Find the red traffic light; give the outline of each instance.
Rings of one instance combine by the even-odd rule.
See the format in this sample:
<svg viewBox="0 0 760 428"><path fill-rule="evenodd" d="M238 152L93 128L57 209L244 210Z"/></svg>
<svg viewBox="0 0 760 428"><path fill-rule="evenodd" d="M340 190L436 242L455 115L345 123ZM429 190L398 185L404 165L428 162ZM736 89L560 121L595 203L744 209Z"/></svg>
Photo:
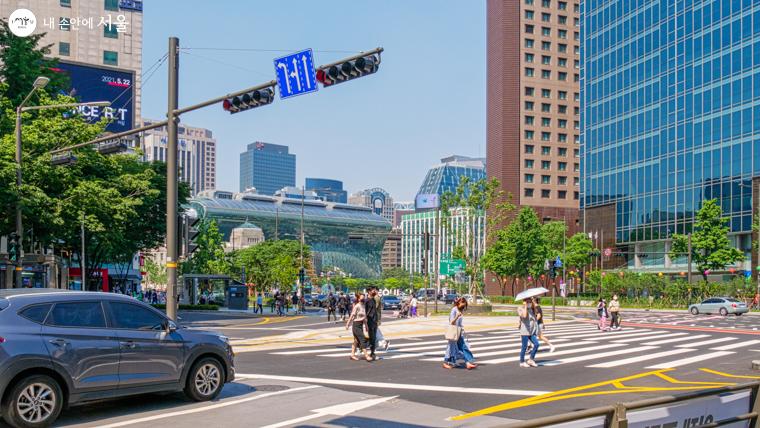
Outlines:
<svg viewBox="0 0 760 428"><path fill-rule="evenodd" d="M274 99L274 89L270 87L256 90L240 95L223 100L222 105L224 110L231 113L235 113L268 104L272 103Z"/></svg>
<svg viewBox="0 0 760 428"><path fill-rule="evenodd" d="M322 83L325 87L340 83L370 74L374 73L378 70L379 64L379 58L373 54L371 54L356 59L319 68L316 72L318 81Z"/></svg>

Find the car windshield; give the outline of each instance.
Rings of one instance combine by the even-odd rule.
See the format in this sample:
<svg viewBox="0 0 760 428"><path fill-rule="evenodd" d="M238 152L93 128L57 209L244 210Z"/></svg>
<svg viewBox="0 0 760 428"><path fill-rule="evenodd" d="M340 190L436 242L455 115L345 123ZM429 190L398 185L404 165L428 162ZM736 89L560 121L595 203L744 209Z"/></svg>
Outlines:
<svg viewBox="0 0 760 428"><path fill-rule="evenodd" d="M740 301L734 298L726 298L725 300L729 302L738 303L740 303Z"/></svg>
<svg viewBox="0 0 760 428"><path fill-rule="evenodd" d="M399 298L395 296L387 296L383 298L383 299L387 301L395 301L399 300Z"/></svg>

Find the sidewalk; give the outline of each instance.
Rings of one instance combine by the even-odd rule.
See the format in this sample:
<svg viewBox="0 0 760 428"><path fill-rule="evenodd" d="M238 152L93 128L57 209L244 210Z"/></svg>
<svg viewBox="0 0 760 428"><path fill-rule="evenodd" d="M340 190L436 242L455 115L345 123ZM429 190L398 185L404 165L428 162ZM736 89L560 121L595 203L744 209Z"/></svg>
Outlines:
<svg viewBox="0 0 760 428"><path fill-rule="evenodd" d="M623 307L621 307L621 312L636 313L658 312L667 313L676 313L689 314L688 309L682 309L634 308ZM592 306L577 306L573 305L567 306L556 305L557 311L579 311L592 312L596 313L596 307ZM515 310L521 305L509 304L493 304L493 310L498 312ZM751 311L743 315L745 316L760 316L760 312L756 311ZM551 305L542 305L544 312L551 311Z"/></svg>
<svg viewBox="0 0 760 428"><path fill-rule="evenodd" d="M269 350L330 344L341 344L350 343L352 336L351 331L346 329L344 322L340 322L334 327L310 331L298 331L280 335L268 336L259 338L238 340L232 341L235 352L246 352L264 350ZM398 339L411 337L438 336L442 338L445 332L448 316L431 316L427 318L423 317L397 320L388 320L379 327L386 339ZM518 318L514 316L467 316L464 321L465 331L471 333L502 328L507 329L516 329L518 324Z"/></svg>

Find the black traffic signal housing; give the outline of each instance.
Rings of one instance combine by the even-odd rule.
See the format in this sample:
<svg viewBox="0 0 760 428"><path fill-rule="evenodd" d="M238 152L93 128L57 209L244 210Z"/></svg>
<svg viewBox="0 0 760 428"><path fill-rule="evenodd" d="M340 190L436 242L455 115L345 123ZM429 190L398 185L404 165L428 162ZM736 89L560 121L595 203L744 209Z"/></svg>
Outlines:
<svg viewBox="0 0 760 428"><path fill-rule="evenodd" d="M340 83L377 72L380 61L379 55L371 54L359 58L341 63L321 67L316 70L316 76L318 81L325 87L331 86Z"/></svg>
<svg viewBox="0 0 760 428"><path fill-rule="evenodd" d="M179 247L178 256L190 257L194 251L199 247L195 240L199 234L198 224L200 219L193 211L190 213L186 212L179 215L177 224L179 229L178 242Z"/></svg>
<svg viewBox="0 0 760 428"><path fill-rule="evenodd" d="M305 270L302 266L299 270L298 276L299 282L302 286L305 282Z"/></svg>
<svg viewBox="0 0 760 428"><path fill-rule="evenodd" d="M270 104L274 101L274 91L273 87L268 87L256 90L240 95L223 100L223 109L231 113L231 114Z"/></svg>
<svg viewBox="0 0 760 428"><path fill-rule="evenodd" d="M9 237L8 249L8 253L9 261L14 264L19 262L20 258L20 246L18 240L18 235L14 232L12 232Z"/></svg>

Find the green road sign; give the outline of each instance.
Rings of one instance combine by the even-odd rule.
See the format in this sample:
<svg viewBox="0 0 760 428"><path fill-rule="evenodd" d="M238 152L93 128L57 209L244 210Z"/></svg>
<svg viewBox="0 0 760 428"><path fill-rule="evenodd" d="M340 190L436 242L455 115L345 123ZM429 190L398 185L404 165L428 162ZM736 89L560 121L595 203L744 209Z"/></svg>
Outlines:
<svg viewBox="0 0 760 428"><path fill-rule="evenodd" d="M440 262L440 267L439 271L441 275L453 275L459 272L463 272L465 269L465 261L462 259L444 259L442 258Z"/></svg>

